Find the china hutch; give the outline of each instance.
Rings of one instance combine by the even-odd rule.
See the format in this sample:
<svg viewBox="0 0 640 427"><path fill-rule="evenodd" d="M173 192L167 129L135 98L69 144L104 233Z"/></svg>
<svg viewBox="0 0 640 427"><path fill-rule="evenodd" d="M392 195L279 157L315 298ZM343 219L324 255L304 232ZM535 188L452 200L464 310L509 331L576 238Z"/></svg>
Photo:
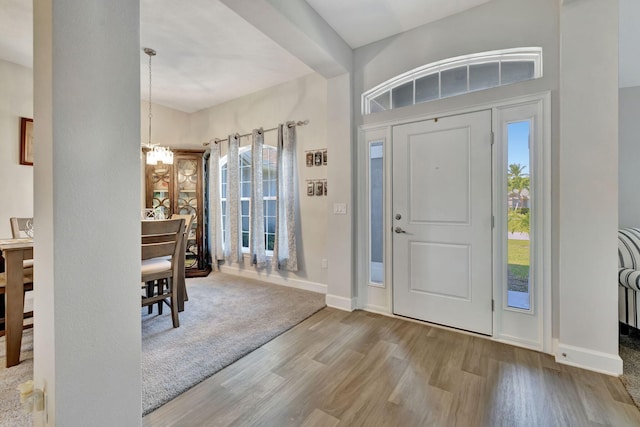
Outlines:
<svg viewBox="0 0 640 427"><path fill-rule="evenodd" d="M187 234L187 241L185 259L185 271L186 277L194 277L205 276L211 271L207 259L205 240L204 171L204 150L172 150L174 154L174 162L172 166L161 163L154 165L146 165L146 207L161 211L164 218L169 218L174 214L194 214L195 216L190 229Z"/></svg>

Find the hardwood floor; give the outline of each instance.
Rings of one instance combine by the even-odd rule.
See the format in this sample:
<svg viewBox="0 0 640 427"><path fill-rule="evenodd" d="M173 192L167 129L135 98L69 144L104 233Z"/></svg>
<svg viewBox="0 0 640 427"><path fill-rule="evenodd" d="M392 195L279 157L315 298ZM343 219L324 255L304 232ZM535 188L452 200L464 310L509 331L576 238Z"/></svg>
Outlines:
<svg viewBox="0 0 640 427"><path fill-rule="evenodd" d="M326 308L142 419L142 426L302 426L306 427L367 426L640 426L640 414L619 379L555 363L551 356L436 327L359 311L349 313Z"/></svg>

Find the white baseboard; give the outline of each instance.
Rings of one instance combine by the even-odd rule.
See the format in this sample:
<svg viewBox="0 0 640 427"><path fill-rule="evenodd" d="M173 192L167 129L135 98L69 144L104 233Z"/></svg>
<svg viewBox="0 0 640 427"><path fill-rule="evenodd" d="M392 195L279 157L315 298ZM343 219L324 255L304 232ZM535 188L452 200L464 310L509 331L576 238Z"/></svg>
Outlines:
<svg viewBox="0 0 640 427"><path fill-rule="evenodd" d="M266 274L254 269L241 269L236 266L230 266L220 265L220 271L224 273L258 280L273 284L306 290L318 293L327 294L327 285L295 278L281 276L275 273Z"/></svg>
<svg viewBox="0 0 640 427"><path fill-rule="evenodd" d="M356 298L351 298L341 297L336 295L326 294L326 303L328 307L330 307L346 311L353 311L356 306L357 308L357 302Z"/></svg>
<svg viewBox="0 0 640 427"><path fill-rule="evenodd" d="M623 368L622 359L616 354L606 353L569 345L558 342L556 354L556 362L585 369L610 375L618 376L622 374Z"/></svg>
<svg viewBox="0 0 640 427"><path fill-rule="evenodd" d="M386 307L374 305L365 305L361 308L365 311L383 315L388 316L393 313Z"/></svg>
<svg viewBox="0 0 640 427"><path fill-rule="evenodd" d="M512 335L502 334L491 339L494 341L499 342L519 347L541 352L545 352L544 351L542 343L536 341L523 339ZM557 353L547 353L555 355Z"/></svg>

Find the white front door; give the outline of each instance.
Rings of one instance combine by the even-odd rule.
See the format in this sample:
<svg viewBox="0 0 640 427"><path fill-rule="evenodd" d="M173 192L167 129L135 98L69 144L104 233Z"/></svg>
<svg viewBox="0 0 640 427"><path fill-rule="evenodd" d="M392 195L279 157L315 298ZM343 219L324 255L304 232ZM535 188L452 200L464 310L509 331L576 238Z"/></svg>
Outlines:
<svg viewBox="0 0 640 427"><path fill-rule="evenodd" d="M484 334L492 335L492 212L491 111L483 111L393 127L393 156L393 307L396 314Z"/></svg>

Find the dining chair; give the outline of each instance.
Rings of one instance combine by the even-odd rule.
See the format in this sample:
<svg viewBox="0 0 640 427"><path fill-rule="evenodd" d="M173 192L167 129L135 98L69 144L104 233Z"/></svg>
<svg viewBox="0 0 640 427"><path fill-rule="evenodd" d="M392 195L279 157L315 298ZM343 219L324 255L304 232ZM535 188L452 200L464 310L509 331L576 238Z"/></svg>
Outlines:
<svg viewBox="0 0 640 427"><path fill-rule="evenodd" d="M25 218L11 217L10 220L12 235L13 239L24 238L29 238L33 236L33 218ZM29 268L33 267L33 260L31 259L29 260L24 260L23 263L24 268Z"/></svg>
<svg viewBox="0 0 640 427"><path fill-rule="evenodd" d="M188 301L188 296L186 287L185 276L186 271L185 268L185 258L189 235L191 228L193 222L195 218L195 214L172 214L171 219L185 219L185 226L182 244L181 255L179 262L180 262L179 269L178 288L183 294L183 301Z"/></svg>
<svg viewBox="0 0 640 427"><path fill-rule="evenodd" d="M178 306L180 312L184 310L184 301L188 300L185 278L185 257L189 231L191 228L192 223L196 216L192 214L173 214L170 219L185 219L185 226L182 243L181 255L178 259L178 275L176 281L178 297ZM148 285L150 286L167 286L167 282L163 280L160 280ZM158 314L163 314L163 302L161 301L157 303L158 309ZM151 314L153 310L153 305L148 305L148 314Z"/></svg>
<svg viewBox="0 0 640 427"><path fill-rule="evenodd" d="M5 303L6 281L6 273L0 273L0 337L5 336ZM24 271L23 280L23 286L24 292L31 291L33 290L33 268L29 268ZM23 314L23 319L33 318L33 311L30 311ZM23 329L33 328L32 322L27 324L23 324ZM23 299L23 313L24 311L24 297Z"/></svg>
<svg viewBox="0 0 640 427"><path fill-rule="evenodd" d="M141 267L142 297L142 306L151 306L157 303L165 303L170 305L174 329L179 327L177 280L179 275L178 266L181 253L184 230L184 219L170 219L168 220L146 221L141 222L142 237L141 248L142 263ZM166 285L157 285L164 280Z"/></svg>
<svg viewBox="0 0 640 427"><path fill-rule="evenodd" d="M31 233L33 229L33 218L23 218L11 217L10 220L12 235L14 239L21 238L25 238L32 237L28 234Z"/></svg>

